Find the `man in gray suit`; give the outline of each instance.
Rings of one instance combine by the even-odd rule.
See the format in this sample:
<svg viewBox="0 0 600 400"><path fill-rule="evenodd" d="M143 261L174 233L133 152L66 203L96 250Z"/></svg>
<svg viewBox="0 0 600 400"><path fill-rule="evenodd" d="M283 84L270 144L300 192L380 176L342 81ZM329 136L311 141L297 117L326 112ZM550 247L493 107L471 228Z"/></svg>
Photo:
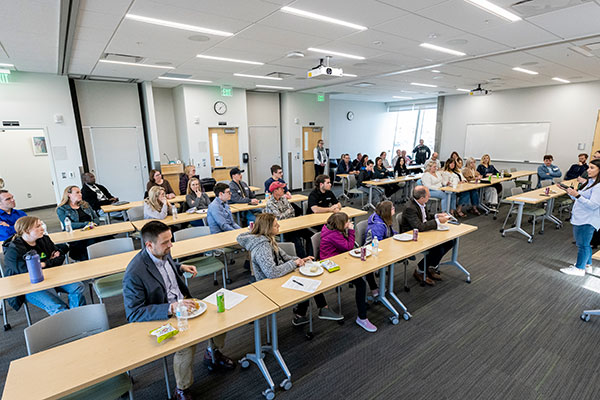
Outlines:
<svg viewBox="0 0 600 400"><path fill-rule="evenodd" d="M123 293L126 316L129 322L135 322L159 320L166 320L173 316L179 300L183 300L184 304L190 309L195 308L195 303L191 300L192 296L182 277L183 272L191 273L194 277L197 273L195 266L176 263L170 254L172 234L170 228L160 221L151 221L142 228L141 234L145 247L132 260L127 267L123 281ZM193 398L189 389L193 382L193 359L195 351L195 345L176 352L173 361L173 365L177 386L175 392L175 400L188 400ZM225 333L211 339L212 344L207 349L204 356L204 362L210 370L218 368L232 369L236 366L233 361L221 353L218 349L224 346Z"/></svg>

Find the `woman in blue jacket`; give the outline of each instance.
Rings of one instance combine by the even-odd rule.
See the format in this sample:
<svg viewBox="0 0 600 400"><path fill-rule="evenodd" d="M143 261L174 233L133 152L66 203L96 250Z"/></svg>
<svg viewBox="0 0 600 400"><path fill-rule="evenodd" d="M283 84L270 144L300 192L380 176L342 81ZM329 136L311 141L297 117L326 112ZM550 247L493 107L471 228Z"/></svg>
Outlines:
<svg viewBox="0 0 600 400"><path fill-rule="evenodd" d="M572 188L565 189L574 202L570 222L573 227L573 231L575 240L578 250L576 263L566 268L561 268L561 272L569 275L584 276L586 272L592 273L592 249L590 245L594 232L600 229L600 184L599 176L600 172L600 160L592 160L589 165L588 172L589 179L584 188L579 191Z"/></svg>

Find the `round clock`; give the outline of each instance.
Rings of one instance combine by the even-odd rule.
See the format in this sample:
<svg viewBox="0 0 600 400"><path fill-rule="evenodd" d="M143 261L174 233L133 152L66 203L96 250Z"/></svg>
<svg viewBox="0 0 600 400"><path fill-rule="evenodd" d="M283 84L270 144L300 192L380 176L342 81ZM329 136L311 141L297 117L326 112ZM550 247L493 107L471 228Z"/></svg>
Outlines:
<svg viewBox="0 0 600 400"><path fill-rule="evenodd" d="M349 111L346 116L349 121L351 121L354 117L354 113L351 111Z"/></svg>
<svg viewBox="0 0 600 400"><path fill-rule="evenodd" d="M214 110L218 115L222 115L226 113L227 111L227 105L222 101L216 101L214 105Z"/></svg>

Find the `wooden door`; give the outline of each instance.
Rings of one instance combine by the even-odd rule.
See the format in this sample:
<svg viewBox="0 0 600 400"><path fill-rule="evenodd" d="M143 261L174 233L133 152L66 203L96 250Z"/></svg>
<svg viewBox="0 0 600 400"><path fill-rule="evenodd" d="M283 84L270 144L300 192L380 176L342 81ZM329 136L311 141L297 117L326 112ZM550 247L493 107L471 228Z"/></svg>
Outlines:
<svg viewBox="0 0 600 400"><path fill-rule="evenodd" d="M217 182L222 181L230 181L229 171L234 167L239 167L240 164L239 159L238 132L238 128L209 128L209 138L211 158L211 166L212 176Z"/></svg>
<svg viewBox="0 0 600 400"><path fill-rule="evenodd" d="M590 161L593 157L594 152L600 150L600 111L599 109L598 113L595 130L592 147L590 150L590 159L589 157Z"/></svg>
<svg viewBox="0 0 600 400"><path fill-rule="evenodd" d="M302 137L303 143L303 183L311 183L315 180L314 167L314 155L313 151L316 146L318 141L322 138L322 127L303 127Z"/></svg>

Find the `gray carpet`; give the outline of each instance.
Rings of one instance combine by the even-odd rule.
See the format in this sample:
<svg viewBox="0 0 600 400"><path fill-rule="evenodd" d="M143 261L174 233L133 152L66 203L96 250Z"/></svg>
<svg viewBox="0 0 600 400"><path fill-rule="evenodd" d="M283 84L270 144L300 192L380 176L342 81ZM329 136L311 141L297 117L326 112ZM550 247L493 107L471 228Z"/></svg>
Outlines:
<svg viewBox="0 0 600 400"><path fill-rule="evenodd" d="M402 267L396 270L396 291L413 315L413 319L393 325L387 320L390 314L382 305L372 304L368 312L369 318L379 329L375 334L367 333L355 324L354 290L344 286L342 296L345 325L316 320L314 340L305 340L304 330L290 326L290 309L279 312L280 349L291 371L294 387L288 392L278 389L277 399L379 399L400 398L425 399L600 399L600 368L597 345L600 334L600 317L584 324L578 317L583 309L600 308L600 279L589 276L581 278L559 274L558 269L574 261L576 254L569 223L560 231L551 226L530 245L519 235L499 236L502 212L497 221L489 217L468 217L467 222L478 226L480 230L461 239L460 261L472 273L472 283L467 285L462 274L452 267L441 270L444 280L433 287L421 287L410 277L410 293L402 291ZM256 366L225 373L208 373L201 362L202 344L196 356L194 394L201 399L260 399L266 384ZM12 331L0 333L0 376L6 375L10 360L26 355L22 331L26 324L23 312L9 311ZM136 399L161 399L166 398L161 364L156 362L133 371ZM253 347L252 326L245 326L228 334L225 353L237 360ZM125 323L121 298L107 300L111 324L115 326ZM211 279L195 279L191 285L192 293L200 297L214 291ZM246 284L248 277L241 267L242 258L231 268L234 288ZM284 376L272 358L267 355L267 363L275 381L280 383ZM35 322L46 315L32 306L32 316ZM335 292L326 294L331 307L336 307ZM412 275L414 262L408 268Z"/></svg>

